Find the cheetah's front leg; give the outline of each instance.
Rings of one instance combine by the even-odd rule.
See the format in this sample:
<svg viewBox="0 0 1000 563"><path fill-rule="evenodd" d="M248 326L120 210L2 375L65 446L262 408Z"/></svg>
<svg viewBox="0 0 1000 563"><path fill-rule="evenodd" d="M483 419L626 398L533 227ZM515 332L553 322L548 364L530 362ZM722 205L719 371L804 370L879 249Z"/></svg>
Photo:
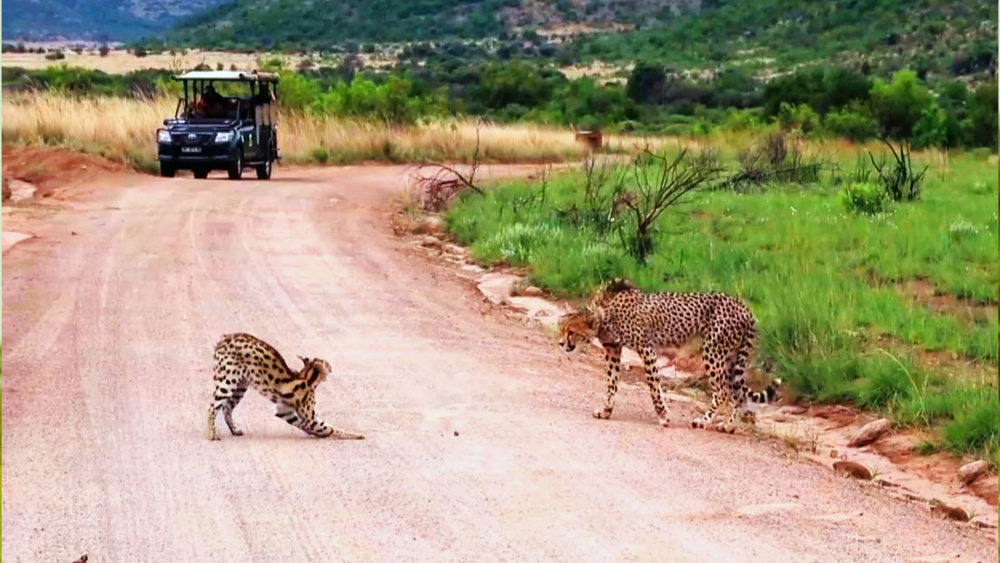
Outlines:
<svg viewBox="0 0 1000 563"><path fill-rule="evenodd" d="M666 427L669 425L669 412L666 406L656 364L657 360L657 356L655 350L651 348L647 348L643 350L642 355L645 367L647 385L649 389L652 401L661 426Z"/></svg>
<svg viewBox="0 0 1000 563"><path fill-rule="evenodd" d="M607 393L604 406L595 410L593 416L599 419L609 419L614 408L614 404L618 386L619 378L621 352L622 350L620 346L608 345L606 348L606 360L608 361L607 382Z"/></svg>

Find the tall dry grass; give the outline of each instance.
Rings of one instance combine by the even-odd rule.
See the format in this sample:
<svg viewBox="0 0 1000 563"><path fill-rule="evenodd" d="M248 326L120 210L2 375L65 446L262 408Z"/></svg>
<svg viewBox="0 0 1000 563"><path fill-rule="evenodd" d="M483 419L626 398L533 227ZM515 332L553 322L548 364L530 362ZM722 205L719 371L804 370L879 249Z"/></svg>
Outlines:
<svg viewBox="0 0 1000 563"><path fill-rule="evenodd" d="M563 161L582 157L586 148L576 142L571 131L528 125L504 126L484 124L477 129L476 123L465 119L445 120L409 127L393 127L380 123L286 114L279 121L279 145L286 160L292 162L350 162L370 160L405 162L436 160L465 162L471 159L478 143L480 156L484 161L503 162ZM119 98L79 98L53 93L5 96L2 103L2 135L4 143L46 144L90 151L135 164L148 165L155 161L155 131L164 118L174 115L176 100L164 97L143 101Z"/></svg>

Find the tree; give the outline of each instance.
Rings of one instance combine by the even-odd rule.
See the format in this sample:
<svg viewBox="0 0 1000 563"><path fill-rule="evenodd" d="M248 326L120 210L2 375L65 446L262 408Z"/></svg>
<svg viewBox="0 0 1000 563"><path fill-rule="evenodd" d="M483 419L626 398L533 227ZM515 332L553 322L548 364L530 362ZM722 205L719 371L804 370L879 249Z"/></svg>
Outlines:
<svg viewBox="0 0 1000 563"><path fill-rule="evenodd" d="M889 83L879 80L875 81L870 92L872 112L879 124L884 136L893 139L908 139L912 137L916 124L923 118L925 110L935 104L933 96L919 81L914 70L904 69L895 73Z"/></svg>
<svg viewBox="0 0 1000 563"><path fill-rule="evenodd" d="M966 134L966 142L973 146L989 147L995 150L998 148L998 86L996 81L989 84L985 84L977 88L968 98L968 118L963 123Z"/></svg>
<svg viewBox="0 0 1000 563"><path fill-rule="evenodd" d="M637 63L633 69L627 81L626 94L630 99L638 103L654 103L659 100L667 79L664 67L643 63Z"/></svg>

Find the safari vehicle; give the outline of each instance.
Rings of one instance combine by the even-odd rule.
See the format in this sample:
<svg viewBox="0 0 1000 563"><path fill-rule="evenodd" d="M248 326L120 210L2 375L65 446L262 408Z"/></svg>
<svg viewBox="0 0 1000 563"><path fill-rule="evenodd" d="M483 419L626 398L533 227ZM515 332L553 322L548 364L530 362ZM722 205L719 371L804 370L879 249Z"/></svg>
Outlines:
<svg viewBox="0 0 1000 563"><path fill-rule="evenodd" d="M282 157L277 143L276 104L277 74L254 71L250 72L238 71L194 71L173 77L184 84L184 97L178 100L173 118L163 119L164 127L157 130L158 157L161 177L174 177L178 170L190 170L197 179L206 178L211 170L226 170L230 179L240 179L245 167L255 168L258 179L270 180L274 162ZM249 89L249 95L225 96L216 91L216 84L227 93Z"/></svg>

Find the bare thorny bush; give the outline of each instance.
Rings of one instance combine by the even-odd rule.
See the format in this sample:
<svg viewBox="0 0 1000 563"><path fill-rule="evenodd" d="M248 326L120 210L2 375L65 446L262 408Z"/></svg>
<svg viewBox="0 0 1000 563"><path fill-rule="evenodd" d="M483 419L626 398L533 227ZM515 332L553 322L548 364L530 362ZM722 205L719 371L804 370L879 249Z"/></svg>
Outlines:
<svg viewBox="0 0 1000 563"><path fill-rule="evenodd" d="M672 159L662 155L649 154L656 161L654 165L646 167L636 166L632 168L637 190L634 195L620 199L632 221L626 223L631 229L619 228L617 232L623 245L635 259L642 264L653 249L653 234L656 221L664 212L678 204L684 196L702 187L719 176L723 170L714 154L696 153L692 156L684 149Z"/></svg>
<svg viewBox="0 0 1000 563"><path fill-rule="evenodd" d="M821 158L807 154L802 143L789 139L785 133L778 132L769 134L750 146L740 151L738 156L739 170L717 186L718 188L741 192L763 189L770 185L778 183L789 183L804 184L818 181L821 173L826 164Z"/></svg>
<svg viewBox="0 0 1000 563"><path fill-rule="evenodd" d="M655 153L646 147L630 164L610 163L606 156L600 164L595 155L588 155L583 167L584 177L582 201L556 211L558 218L577 228L586 227L605 240L613 234L631 256L641 263L652 253L657 220L668 210L677 206L686 195L705 186L724 170L718 163L717 153L711 150L692 153L685 149L673 157Z"/></svg>
<svg viewBox="0 0 1000 563"><path fill-rule="evenodd" d="M436 162L430 162L420 165L416 172L415 184L420 205L425 211L434 212L440 212L447 208L453 199L461 193L467 191L483 194L483 190L477 183L477 176L480 166L480 133L477 125L476 132L476 144L467 171L463 171L457 166Z"/></svg>

